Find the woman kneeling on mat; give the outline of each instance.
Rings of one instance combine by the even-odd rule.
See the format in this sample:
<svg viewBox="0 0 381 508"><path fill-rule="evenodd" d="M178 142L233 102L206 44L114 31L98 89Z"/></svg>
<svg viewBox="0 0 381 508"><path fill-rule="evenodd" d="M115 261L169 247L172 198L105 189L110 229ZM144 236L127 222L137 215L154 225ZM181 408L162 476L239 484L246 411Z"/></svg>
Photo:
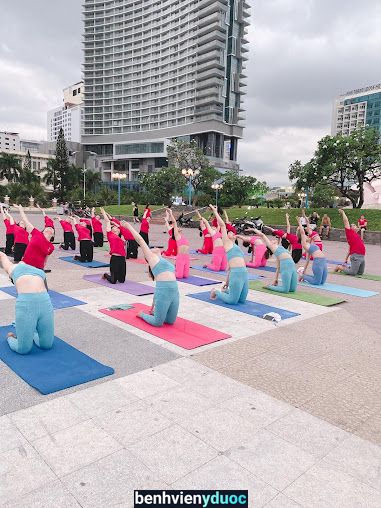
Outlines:
<svg viewBox="0 0 381 508"><path fill-rule="evenodd" d="M213 243L212 260L210 264L205 264L204 267L216 272L221 271L225 271L227 267L227 259L225 250L223 245L222 236L221 232L217 229L218 227L217 218L214 219L216 226L212 227L206 219L202 217L202 220L204 225L208 231L212 239Z"/></svg>
<svg viewBox="0 0 381 508"><path fill-rule="evenodd" d="M262 239L257 236L251 236L236 235L236 238L242 240L243 244L242 243L243 247L251 247L252 256L251 261L246 263L246 267L256 268L266 266L269 255L269 252L265 244Z"/></svg>
<svg viewBox="0 0 381 508"><path fill-rule="evenodd" d="M297 288L297 274L294 262L289 252L283 246L279 245L277 241L271 241L265 234L258 230L255 230L255 233L262 238L267 246L273 253L276 257L277 261L277 268L274 283L266 287L271 290L283 293L295 292ZM283 284L279 285L279 273Z"/></svg>
<svg viewBox="0 0 381 508"><path fill-rule="evenodd" d="M190 263L189 246L189 242L183 235L180 229L178 228L176 220L171 209L168 209L168 213L172 222L174 230L174 234L177 245L177 254L176 258L175 271L177 279L181 279L189 277Z"/></svg>
<svg viewBox="0 0 381 508"><path fill-rule="evenodd" d="M131 232L141 248L146 259L149 265L149 271L152 279L156 280L156 285L154 295L153 303L150 314L141 312L137 315L151 326L161 327L164 323L173 324L177 318L179 303L179 296L178 285L175 275L175 269L172 263L166 260L161 257L159 249L155 249L151 250L138 232L128 223L124 224Z"/></svg>
<svg viewBox="0 0 381 508"><path fill-rule="evenodd" d="M116 282L124 283L126 276L126 241L120 237L121 229L118 224L112 223L103 208L100 209L105 221L107 237L109 244L111 258L110 259L110 274L105 273L102 278L105 279L112 284L116 284Z"/></svg>
<svg viewBox="0 0 381 508"><path fill-rule="evenodd" d="M299 282L305 281L313 285L321 285L325 283L327 278L328 273L327 266L327 261L325 256L318 246L313 243L308 243L304 229L299 218L299 231L301 236L301 240L303 248L307 252L306 264L304 268L300 268L301 273L299 277ZM313 259L312 268L313 276L305 275L306 271L312 255L313 255Z"/></svg>
<svg viewBox="0 0 381 508"><path fill-rule="evenodd" d="M15 324L16 334L8 333L8 343L10 348L14 351L20 354L28 354L31 350L34 342L40 349L50 349L54 341L54 316L53 307L48 293L46 287L46 276L44 271L21 262L17 264L12 264L4 253L0 252L0 261L3 268L9 276L16 287L17 292L15 320Z"/></svg>
<svg viewBox="0 0 381 508"><path fill-rule="evenodd" d="M244 255L240 248L234 243L234 235L227 232L226 225L214 206L209 205L215 216L221 231L224 250L226 251L227 259L229 266L229 272L227 280L224 286L225 290L221 291L211 290L211 299L219 299L228 304L236 305L236 304L245 302L248 294L248 274L244 258Z"/></svg>

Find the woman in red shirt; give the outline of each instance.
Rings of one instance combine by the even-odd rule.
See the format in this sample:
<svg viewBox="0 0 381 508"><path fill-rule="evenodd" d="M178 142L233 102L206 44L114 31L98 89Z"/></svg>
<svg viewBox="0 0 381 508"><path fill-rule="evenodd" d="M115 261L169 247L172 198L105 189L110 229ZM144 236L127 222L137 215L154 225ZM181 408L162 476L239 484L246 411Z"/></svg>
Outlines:
<svg viewBox="0 0 381 508"><path fill-rule="evenodd" d="M53 235L51 239L49 240L52 242L54 242L55 231L54 222L46 213L44 209L42 209L37 203L37 208L43 213L44 221L45 228L50 227L48 228L52 228L53 232Z"/></svg>
<svg viewBox="0 0 381 508"><path fill-rule="evenodd" d="M72 223L68 220L62 219L58 216L57 218L63 230L64 242L60 244L59 248L65 250L69 250L69 246L74 251L76 247L76 243Z"/></svg>
<svg viewBox="0 0 381 508"><path fill-rule="evenodd" d="M143 217L141 222L140 231L140 235L148 246L149 246L149 223L150 219L149 218L145 218Z"/></svg>
<svg viewBox="0 0 381 508"><path fill-rule="evenodd" d="M360 230L360 235L362 240L363 240L365 231L367 230L367 226L368 222L364 215L361 215L360 219L358 219L357 223Z"/></svg>
<svg viewBox="0 0 381 508"><path fill-rule="evenodd" d="M350 268L342 265L335 267L335 272L342 272L348 275L354 276L363 274L365 269L365 257L366 251L364 243L358 234L359 228L354 224L350 224L344 210L340 208L339 213L341 214L344 226L349 249L345 261L346 264L350 258Z"/></svg>
<svg viewBox="0 0 381 508"><path fill-rule="evenodd" d="M100 217L99 215L95 215L95 208L92 208L91 215L91 220L93 232L94 240L94 247L103 247L104 239L103 233L102 222L100 221Z"/></svg>
<svg viewBox="0 0 381 508"><path fill-rule="evenodd" d="M14 245L14 225L11 225L8 213L7 212L1 205L0 209L6 230L6 244L5 249L4 251L6 255L8 255L12 254L12 250Z"/></svg>
<svg viewBox="0 0 381 508"><path fill-rule="evenodd" d="M79 218L74 216L71 219L71 220L77 231L78 235L78 240L80 244L80 256L74 256L74 259L84 263L93 261L93 241L92 243L90 232L88 228L79 222Z"/></svg>
<svg viewBox="0 0 381 508"><path fill-rule="evenodd" d="M177 243L175 237L173 222L172 221L168 214L168 211L166 211L165 222L169 237L168 242L167 250L162 252L162 256L163 255L168 257L177 256Z"/></svg>
<svg viewBox="0 0 381 508"><path fill-rule="evenodd" d="M101 212L105 221L107 237L109 244L111 258L110 259L110 274L104 273L102 277L112 284L116 284L116 282L124 283L126 278L126 243L124 239L120 237L121 228L116 222L111 222L103 208L100 208Z"/></svg>
<svg viewBox="0 0 381 508"><path fill-rule="evenodd" d="M147 203L143 214L143 219L149 219L151 216L151 211L149 203L148 205Z"/></svg>
<svg viewBox="0 0 381 508"><path fill-rule="evenodd" d="M29 233L27 232L25 223L21 219L18 224L16 224L13 217L8 213L10 224L14 229L14 245L13 249L14 255L14 262L17 263L21 261L23 257L29 241Z"/></svg>

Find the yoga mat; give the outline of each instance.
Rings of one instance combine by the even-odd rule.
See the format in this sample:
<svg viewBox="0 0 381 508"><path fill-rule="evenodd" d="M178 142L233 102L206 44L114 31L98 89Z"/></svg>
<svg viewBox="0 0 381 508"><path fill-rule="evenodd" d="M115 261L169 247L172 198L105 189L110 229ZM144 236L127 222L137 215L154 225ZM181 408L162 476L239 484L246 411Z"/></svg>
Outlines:
<svg viewBox="0 0 381 508"><path fill-rule="evenodd" d="M275 307L251 301L247 300L244 304L240 303L236 305L230 305L225 303L218 299L214 300L210 299L210 292L200 292L202 293L189 294L186 296L193 298L215 305L233 310L254 316L262 318L264 314L271 312L277 313L281 316L282 320L292 318L301 314Z"/></svg>
<svg viewBox="0 0 381 508"><path fill-rule="evenodd" d="M124 283L120 283L112 284L106 280L102 278L102 274L95 274L93 275L86 275L82 278L88 281L99 284L103 286L137 296L149 295L154 293L154 288L143 284L132 281L125 281Z"/></svg>
<svg viewBox="0 0 381 508"><path fill-rule="evenodd" d="M226 271L215 271L211 270L208 268L204 268L204 267L200 265L196 265L194 266L189 267L191 268L200 271L211 273L215 275L220 275L224 276L228 274L227 273ZM264 276L253 274L249 272L248 275L248 280L257 280L262 278Z"/></svg>
<svg viewBox="0 0 381 508"><path fill-rule="evenodd" d="M293 293L278 293L270 290L263 287L263 282L259 281L256 281L249 284L250 289L278 296L301 301L318 305L325 306L329 307L335 305L345 302L343 299L335 297L328 296L312 293L303 292L298 290L297 292Z"/></svg>
<svg viewBox="0 0 381 508"><path fill-rule="evenodd" d="M54 310L77 306L87 304L84 302L58 292L51 290L48 291L50 296ZM0 290L10 295L10 296L17 297L17 292L15 286L10 286L8 287L4 287L0 288Z"/></svg>
<svg viewBox="0 0 381 508"><path fill-rule="evenodd" d="M230 335L182 318L178 317L173 325L165 324L161 327L155 327L150 325L141 319L137 317L137 314L142 311L149 313L150 307L139 303L133 303L133 309L129 310L115 310L101 309L100 312L137 328L185 349L192 349L221 340L231 337Z"/></svg>
<svg viewBox="0 0 381 508"><path fill-rule="evenodd" d="M190 254L203 255L208 255L210 254L206 254L199 252L196 250L191 249L189 252Z"/></svg>
<svg viewBox="0 0 381 508"><path fill-rule="evenodd" d="M259 270L260 270L268 272L276 272L276 267L272 266L265 266L263 267L258 267L254 269ZM251 268L253 267L248 267Z"/></svg>
<svg viewBox="0 0 381 508"><path fill-rule="evenodd" d="M359 278L369 280L377 281L381 281L381 276L379 275L364 274L362 275L356 275L355 278ZM349 276L348 274L341 272L332 272L333 274L338 275L344 275L349 277L354 277L352 276Z"/></svg>
<svg viewBox="0 0 381 508"><path fill-rule="evenodd" d="M147 261L145 259L141 258L128 258L130 259L126 259L126 261L135 262L133 263L142 264L147 264Z"/></svg>
<svg viewBox="0 0 381 508"><path fill-rule="evenodd" d="M31 352L26 355L19 355L10 349L6 340L7 333L16 331L13 326L4 326L0 328L0 359L21 378L27 383L44 395L55 392L110 375L114 373L113 369L100 363L56 337L52 349L48 350L43 350L34 345Z"/></svg>
<svg viewBox="0 0 381 508"><path fill-rule="evenodd" d="M365 290L357 288L329 283L326 283L322 285L312 285L302 281L299 285L317 289L340 293L365 298L380 294L378 292Z"/></svg>
<svg viewBox="0 0 381 508"><path fill-rule="evenodd" d="M194 285L197 286L203 286L216 284L220 284L221 282L222 281L213 280L201 277L194 276L190 275L188 278L182 279L178 279L178 282L181 282Z"/></svg>
<svg viewBox="0 0 381 508"><path fill-rule="evenodd" d="M75 260L72 256L69 256L65 257L59 257L61 260L87 268L91 268L110 267L109 263L102 262L95 260L91 262L82 263L82 262Z"/></svg>
<svg viewBox="0 0 381 508"><path fill-rule="evenodd" d="M348 263L343 263L345 262L332 260L327 259L327 263L329 264L338 265L348 265Z"/></svg>
<svg viewBox="0 0 381 508"><path fill-rule="evenodd" d="M172 259L176 260L176 256L169 256L163 255L161 256L167 259ZM190 260L196 260L199 258L194 257L190 257Z"/></svg>

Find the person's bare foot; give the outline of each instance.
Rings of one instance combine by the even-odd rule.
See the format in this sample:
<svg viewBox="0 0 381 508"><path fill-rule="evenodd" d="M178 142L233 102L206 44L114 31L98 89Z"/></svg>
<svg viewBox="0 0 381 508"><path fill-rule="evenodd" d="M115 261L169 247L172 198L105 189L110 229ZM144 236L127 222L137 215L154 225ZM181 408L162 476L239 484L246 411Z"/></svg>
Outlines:
<svg viewBox="0 0 381 508"><path fill-rule="evenodd" d="M339 272L343 270L343 266L341 265L339 265L334 268L334 272Z"/></svg>
<svg viewBox="0 0 381 508"><path fill-rule="evenodd" d="M16 338L16 335L12 332L8 332L7 334L7 338L8 337Z"/></svg>
<svg viewBox="0 0 381 508"><path fill-rule="evenodd" d="M216 290L214 289L212 289L210 293L210 298L213 300L215 300L217 296L216 295Z"/></svg>

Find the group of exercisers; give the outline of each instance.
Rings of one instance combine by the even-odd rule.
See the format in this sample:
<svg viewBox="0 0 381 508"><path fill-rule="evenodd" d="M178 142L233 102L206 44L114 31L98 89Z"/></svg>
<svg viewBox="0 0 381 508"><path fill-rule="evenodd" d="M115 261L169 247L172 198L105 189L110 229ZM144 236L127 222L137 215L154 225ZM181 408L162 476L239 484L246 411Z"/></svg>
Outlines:
<svg viewBox="0 0 381 508"><path fill-rule="evenodd" d="M209 297L233 305L246 302L249 288L248 268L264 267L272 254L276 259L275 277L268 289L283 293L296 292L298 279L314 285L324 284L328 276L327 263L320 235L311 226L304 212L298 220L296 233L292 233L288 214L286 214L287 231L277 230L267 227L270 236L256 229L252 230L255 236L237 235L226 213L211 205L212 219L207 220L197 211L204 243L199 253L212 255L211 263L204 265L209 270L217 272L227 271L227 277L220 291L213 288ZM165 220L169 237L167 250L162 252L157 248L150 248L148 235L151 211L148 204L141 219L139 232L129 223L111 216L101 207L101 215L96 215L93 208L90 219L73 216L64 219L57 217L63 231L64 241L58 247L63 250L76 249L75 229L80 248L80 255L74 259L85 264L93 259L93 247L103 247L105 227L110 253L110 272L102 276L111 284L123 283L126 279L126 259L138 257L138 246L142 250L151 278L156 281L153 302L149 313L141 312L138 316L152 326L175 323L179 306L179 293L177 281L189 277L190 265L189 241L178 226L172 210L167 208ZM14 205L20 216L18 224L8 211L0 207L6 230L6 240L4 252L0 252L0 263L17 288L15 331L9 333L8 342L11 349L21 354L29 353L34 343L42 349L51 349L54 339L54 314L47 288L45 268L47 259L54 249L53 243L55 235L54 221L42 210L44 217L44 227L41 231L35 228L26 216L22 206ZM335 269L350 275L363 274L365 266L365 246L358 232L358 226L350 223L343 209L339 211L342 217L349 248L345 261L350 260L350 265L340 265ZM252 259L246 263L243 250L238 245L239 240L252 251ZM304 255L307 259L304 268L295 268ZM312 276L305 272L312 261ZM175 265L164 257L176 257ZM7 257L13 254L14 263Z"/></svg>

